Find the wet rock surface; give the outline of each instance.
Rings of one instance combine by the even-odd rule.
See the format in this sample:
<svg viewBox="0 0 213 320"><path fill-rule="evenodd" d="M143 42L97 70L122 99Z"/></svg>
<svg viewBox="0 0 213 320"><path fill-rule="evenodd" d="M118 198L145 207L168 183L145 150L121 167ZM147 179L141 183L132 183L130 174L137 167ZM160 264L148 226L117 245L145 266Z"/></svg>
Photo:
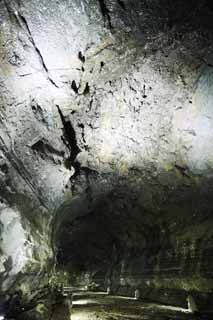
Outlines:
<svg viewBox="0 0 213 320"><path fill-rule="evenodd" d="M102 292L88 292L85 294L74 294L71 309L66 302L67 298L63 297L59 297L52 296L51 300L46 297L40 298L40 300L36 302L35 306L25 305L25 309L21 308L20 310L16 309L15 319L36 320L62 320L60 319L66 320L73 319L77 320L90 319L143 319L152 320L158 319L162 320L171 319L211 319L212 315L211 313L199 312L195 314L186 309L173 306L147 302L145 301L136 301L135 298L122 296L108 295Z"/></svg>
<svg viewBox="0 0 213 320"><path fill-rule="evenodd" d="M160 305L152 303L138 302L134 301L134 299L121 297L111 296L113 297L106 297L102 298L98 297L85 300L81 298L75 301L73 306L71 318L76 320L79 319L148 319L146 320L158 319L162 320L167 319L208 319L208 317L211 317L211 314L201 314L197 315L190 313L185 309L177 308L171 306L165 305Z"/></svg>
<svg viewBox="0 0 213 320"><path fill-rule="evenodd" d="M194 296L200 309L211 309L213 284L212 280L213 234L212 207L213 175L213 125L212 100L213 90L212 6L210 1L157 1L104 0L80 1L75 0L55 1L39 0L24 1L6 0L0 2L0 208L0 274L1 292L13 292L20 288L26 300L30 300L34 290L57 283L67 282L78 285L91 285L105 289L110 286L117 294L133 294L136 289L141 289L141 297L185 307L188 291Z"/></svg>

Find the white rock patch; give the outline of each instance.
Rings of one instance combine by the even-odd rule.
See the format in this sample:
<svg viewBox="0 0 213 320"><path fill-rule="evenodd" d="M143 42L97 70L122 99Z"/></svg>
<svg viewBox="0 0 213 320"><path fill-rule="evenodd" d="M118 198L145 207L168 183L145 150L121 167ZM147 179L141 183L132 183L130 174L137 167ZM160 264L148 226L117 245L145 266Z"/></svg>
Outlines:
<svg viewBox="0 0 213 320"><path fill-rule="evenodd" d="M23 269L27 263L28 259L32 258L32 245L27 239L27 235L22 225L20 213L10 208L4 207L0 212L1 234L0 247L3 254L0 261L0 270L8 273L11 275L15 275Z"/></svg>

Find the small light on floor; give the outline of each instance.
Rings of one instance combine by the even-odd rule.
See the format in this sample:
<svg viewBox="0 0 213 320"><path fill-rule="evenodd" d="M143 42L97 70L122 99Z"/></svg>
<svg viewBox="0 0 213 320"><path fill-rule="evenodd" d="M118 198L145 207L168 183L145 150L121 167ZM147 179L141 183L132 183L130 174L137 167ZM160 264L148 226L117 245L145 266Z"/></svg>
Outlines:
<svg viewBox="0 0 213 320"><path fill-rule="evenodd" d="M0 320L4 320L6 318L2 315L0 315Z"/></svg>

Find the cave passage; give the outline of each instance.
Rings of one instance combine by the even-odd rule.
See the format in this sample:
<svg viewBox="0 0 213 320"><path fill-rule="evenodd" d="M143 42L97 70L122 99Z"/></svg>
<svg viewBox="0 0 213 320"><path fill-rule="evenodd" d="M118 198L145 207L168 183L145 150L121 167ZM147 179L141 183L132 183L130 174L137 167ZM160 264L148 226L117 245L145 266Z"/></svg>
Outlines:
<svg viewBox="0 0 213 320"><path fill-rule="evenodd" d="M213 98L213 3L208 0L60 0L1 0L0 5L0 320L94 320L145 319L149 320L188 319L212 319L213 305Z"/></svg>

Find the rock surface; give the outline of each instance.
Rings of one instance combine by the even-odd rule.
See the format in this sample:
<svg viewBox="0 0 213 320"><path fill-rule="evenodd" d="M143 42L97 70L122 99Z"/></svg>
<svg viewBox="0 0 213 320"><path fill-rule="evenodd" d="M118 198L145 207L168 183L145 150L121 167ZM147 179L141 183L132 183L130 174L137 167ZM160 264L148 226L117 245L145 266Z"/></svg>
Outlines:
<svg viewBox="0 0 213 320"><path fill-rule="evenodd" d="M110 284L115 291L126 293L141 287L143 296L185 305L188 291L198 296L201 306L210 306L212 283L213 231L212 209L213 173L213 62L212 21L213 11L210 1L159 1L103 0L25 1L5 0L0 2L0 196L1 256L0 261L1 289L7 291L14 284L29 292L49 277L46 271L50 265L52 271L57 257L57 268L69 273L70 279L78 284L89 284L93 282L106 288Z"/></svg>

